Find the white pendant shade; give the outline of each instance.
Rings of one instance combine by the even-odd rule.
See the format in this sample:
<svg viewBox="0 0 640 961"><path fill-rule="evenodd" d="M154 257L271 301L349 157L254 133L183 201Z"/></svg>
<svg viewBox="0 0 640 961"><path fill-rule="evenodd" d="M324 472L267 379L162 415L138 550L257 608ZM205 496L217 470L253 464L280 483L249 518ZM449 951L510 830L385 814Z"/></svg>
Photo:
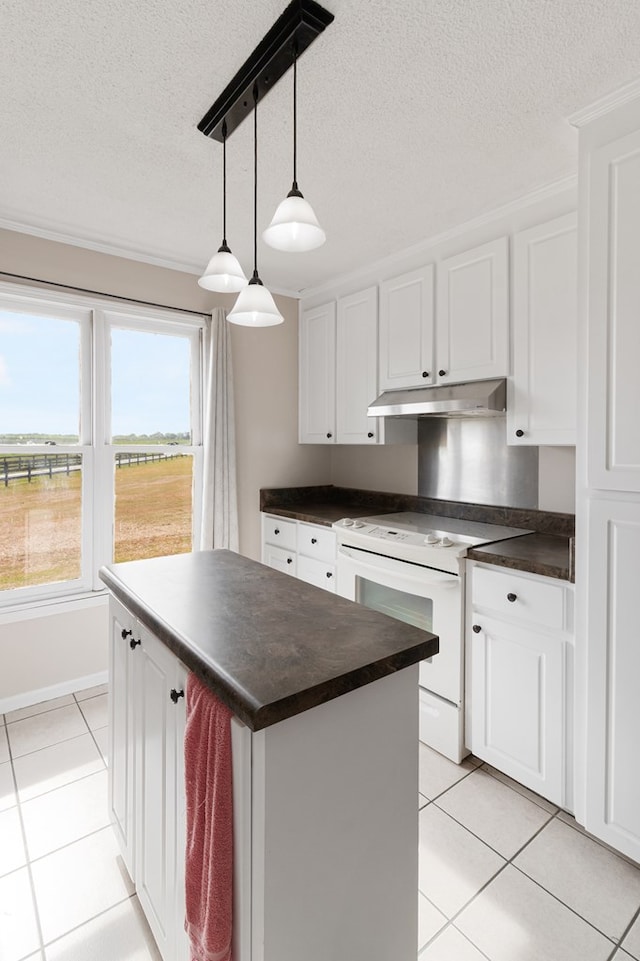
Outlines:
<svg viewBox="0 0 640 961"><path fill-rule="evenodd" d="M228 322L249 327L263 327L274 326L282 323L284 319L278 310L271 294L265 286L256 282L250 282L239 294L234 306L227 316Z"/></svg>
<svg viewBox="0 0 640 961"><path fill-rule="evenodd" d="M302 252L311 250L320 246L325 242L326 236L324 231L320 226L312 207L303 196L288 196L278 205L270 225L263 233L263 238L268 245L279 250L289 252Z"/></svg>
<svg viewBox="0 0 640 961"><path fill-rule="evenodd" d="M248 281L237 258L228 250L221 247L210 260L202 276L198 279L198 283L202 288L212 291L224 293L231 293L240 291L247 285Z"/></svg>

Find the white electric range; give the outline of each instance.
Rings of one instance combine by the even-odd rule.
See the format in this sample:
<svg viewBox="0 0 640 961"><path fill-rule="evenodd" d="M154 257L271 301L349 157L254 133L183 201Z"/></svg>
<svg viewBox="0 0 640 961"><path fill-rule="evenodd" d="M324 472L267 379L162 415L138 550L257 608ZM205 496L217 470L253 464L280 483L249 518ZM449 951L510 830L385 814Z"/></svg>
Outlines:
<svg viewBox="0 0 640 961"><path fill-rule="evenodd" d="M420 740L459 763L467 753L464 742L464 650L465 572L464 559L469 548L526 534L530 531L427 514L404 512L355 519L345 518L332 524L337 536L337 591L342 596L438 635L440 639L440 653L420 663Z"/></svg>

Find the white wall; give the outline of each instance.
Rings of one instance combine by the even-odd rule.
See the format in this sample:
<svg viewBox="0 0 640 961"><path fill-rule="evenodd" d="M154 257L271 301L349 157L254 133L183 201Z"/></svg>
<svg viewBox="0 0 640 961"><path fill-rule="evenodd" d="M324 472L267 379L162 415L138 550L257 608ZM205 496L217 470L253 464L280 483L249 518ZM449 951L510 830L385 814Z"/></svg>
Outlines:
<svg viewBox="0 0 640 961"><path fill-rule="evenodd" d="M259 488L264 487L330 483L330 454L325 447L301 446L297 444L297 302L289 298L275 297L286 321L281 326L262 330L231 329L236 402L237 463L241 552L256 559L260 557ZM232 307L233 297L206 292L197 286L196 276L0 229L0 270L56 283L198 311L210 311L214 306ZM106 619L94 609L76 617L69 613L45 615L35 620L6 623L0 615L0 713L5 699L60 684L62 678L74 679L106 670Z"/></svg>

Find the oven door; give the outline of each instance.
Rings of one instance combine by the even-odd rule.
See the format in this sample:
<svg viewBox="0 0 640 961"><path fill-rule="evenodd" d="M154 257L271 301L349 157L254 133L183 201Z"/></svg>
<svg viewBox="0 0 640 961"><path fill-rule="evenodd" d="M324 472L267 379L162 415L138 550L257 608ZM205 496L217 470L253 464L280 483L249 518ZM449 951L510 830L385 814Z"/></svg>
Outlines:
<svg viewBox="0 0 640 961"><path fill-rule="evenodd" d="M420 686L459 706L462 699L462 587L461 576L386 557L355 547L340 545L338 549L337 576L337 590L340 595L395 618L438 635L440 640L439 653L420 663Z"/></svg>

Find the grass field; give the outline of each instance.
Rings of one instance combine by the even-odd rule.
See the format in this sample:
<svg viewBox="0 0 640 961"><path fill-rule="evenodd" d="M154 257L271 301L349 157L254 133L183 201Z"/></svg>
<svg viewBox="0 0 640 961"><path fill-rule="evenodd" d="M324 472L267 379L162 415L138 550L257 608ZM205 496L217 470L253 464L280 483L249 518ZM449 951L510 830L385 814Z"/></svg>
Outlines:
<svg viewBox="0 0 640 961"><path fill-rule="evenodd" d="M63 474L27 480L11 481L7 487L0 487L0 590L72 579L80 576L81 511L80 471ZM116 471L116 513L114 526L115 560L120 561L191 551L192 457L184 456L165 461L122 467Z"/></svg>

